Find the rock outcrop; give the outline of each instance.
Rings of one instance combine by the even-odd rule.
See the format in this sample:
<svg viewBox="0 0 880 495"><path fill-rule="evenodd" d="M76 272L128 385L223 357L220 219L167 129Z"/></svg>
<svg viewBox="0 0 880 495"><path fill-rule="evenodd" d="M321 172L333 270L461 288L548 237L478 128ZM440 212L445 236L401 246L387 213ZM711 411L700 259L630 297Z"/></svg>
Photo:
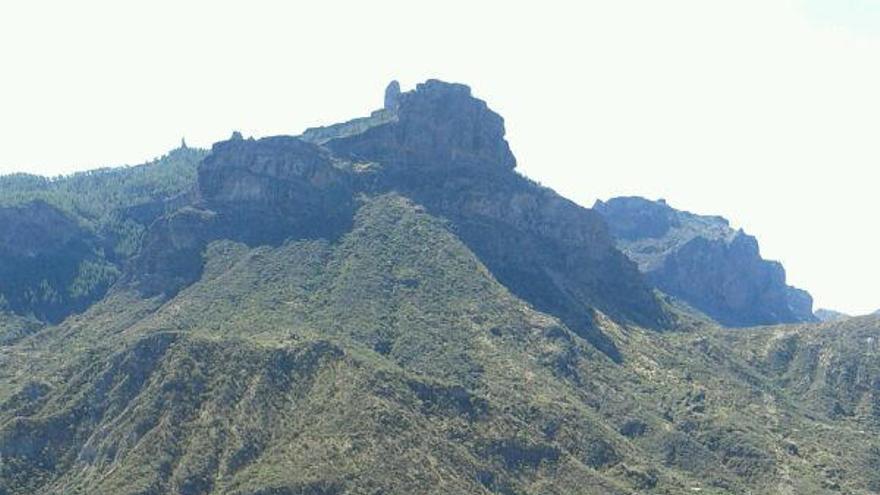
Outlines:
<svg viewBox="0 0 880 495"><path fill-rule="evenodd" d="M147 232L143 250L137 258L128 276L145 295L171 295L200 278L202 267L202 252L209 242L219 239L229 239L252 245L277 245L288 239L321 238L333 239L350 227L355 208L355 199L349 178L343 170L334 166L328 153L315 145L294 137L281 136L258 139L244 139L237 131L229 140L216 143L200 167L193 201L156 222Z"/></svg>
<svg viewBox="0 0 880 495"><path fill-rule="evenodd" d="M657 288L684 301L724 325L738 327L783 323L814 321L811 296L805 291L786 285L786 273L781 263L762 259L756 239L742 231L731 228L727 220L717 216L701 216L671 208L664 200L652 201L636 197L624 197L596 203L594 208L604 216L619 246L640 268Z"/></svg>
<svg viewBox="0 0 880 495"><path fill-rule="evenodd" d="M365 159L390 165L434 169L439 167L449 169L471 167L512 170L515 166L515 159L504 136L505 132L503 119L489 108L484 101L474 98L468 86L430 80L417 86L416 90L400 94L397 98L396 118L391 122L366 129L362 133L327 143L327 147L336 153L354 160Z"/></svg>
<svg viewBox="0 0 880 495"><path fill-rule="evenodd" d="M393 81L386 87L384 101L384 110L396 111L399 105L401 90L399 83L397 80Z"/></svg>

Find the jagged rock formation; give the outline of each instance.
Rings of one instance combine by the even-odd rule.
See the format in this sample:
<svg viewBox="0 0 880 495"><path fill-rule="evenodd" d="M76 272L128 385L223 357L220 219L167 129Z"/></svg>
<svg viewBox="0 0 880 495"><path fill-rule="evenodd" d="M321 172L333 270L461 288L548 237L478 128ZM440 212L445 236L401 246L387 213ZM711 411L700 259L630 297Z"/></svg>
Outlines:
<svg viewBox="0 0 880 495"><path fill-rule="evenodd" d="M39 330L44 325L34 318L23 317L7 311L0 310L0 346L6 346L14 343Z"/></svg>
<svg viewBox="0 0 880 495"><path fill-rule="evenodd" d="M591 311L596 309L616 317L655 327L663 325L663 317L658 304L633 267L615 248L599 216L513 172L515 159L504 137L503 119L488 108L485 102L472 97L468 86L429 81L400 96L396 119L373 127L357 135L329 139L324 145L345 160L380 164L365 182L370 190L396 190L408 195L431 212L454 221L460 236L503 284L541 310L555 314L610 353L615 353L601 337L591 330Z"/></svg>
<svg viewBox="0 0 880 495"><path fill-rule="evenodd" d="M594 207L607 221L620 249L639 265L640 269L657 288L684 301L724 325L737 327L783 323L814 321L811 296L805 291L786 285L785 271L780 263L762 259L756 239L740 230L733 230L725 219L715 216L703 216L672 209L664 200L652 201L636 197L624 197L596 203Z"/></svg>

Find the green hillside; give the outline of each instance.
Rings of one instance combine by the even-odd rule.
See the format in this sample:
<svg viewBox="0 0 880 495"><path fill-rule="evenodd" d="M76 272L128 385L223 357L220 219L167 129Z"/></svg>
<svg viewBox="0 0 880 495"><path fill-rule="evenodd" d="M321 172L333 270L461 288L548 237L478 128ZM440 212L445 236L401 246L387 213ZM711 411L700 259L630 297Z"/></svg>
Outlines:
<svg viewBox="0 0 880 495"><path fill-rule="evenodd" d="M652 289L635 264L620 252L602 217L517 174L501 119L464 86L431 80L404 94L391 84L384 109L350 123L311 130L303 137L244 138L237 133L206 152L181 148L152 164L46 180L23 176L0 179L0 320L0 495L340 495L344 494L649 495L865 495L880 492L880 317L728 330L686 301Z"/></svg>
<svg viewBox="0 0 880 495"><path fill-rule="evenodd" d="M401 196L385 195L364 200L351 231L338 242L300 241L253 249L227 240L210 244L203 279L167 301L143 300L130 291L116 292L81 316L3 349L0 430L3 490L7 493L242 493L682 493L698 488L704 493L869 493L876 488L877 436L877 410L841 417L816 401L840 387L789 383L766 343L776 332L722 333L712 327L689 333L660 334L603 320L603 329L622 351L625 365L616 364L551 317L533 310L498 283L443 222ZM879 378L873 353L857 342L880 325L876 319L830 328L808 326L779 330L806 342L832 331L848 362L863 363L856 388ZM793 350L791 362L802 363L812 352L808 346Z"/></svg>

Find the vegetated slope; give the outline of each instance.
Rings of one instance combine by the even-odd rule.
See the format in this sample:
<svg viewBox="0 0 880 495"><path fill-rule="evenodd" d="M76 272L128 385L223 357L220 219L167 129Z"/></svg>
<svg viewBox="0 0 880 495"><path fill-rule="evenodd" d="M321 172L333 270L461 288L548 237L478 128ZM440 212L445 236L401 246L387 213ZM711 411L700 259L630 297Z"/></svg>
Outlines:
<svg viewBox="0 0 880 495"><path fill-rule="evenodd" d="M119 214L120 210L133 209L147 210L149 206L189 191L195 182L196 168L201 159L208 153L204 150L184 146L146 164L128 167L106 168L51 178L26 174L13 174L0 176L0 206L13 206L41 200L59 209L77 220L99 231L113 223L113 216ZM134 215L142 220L149 215L145 210ZM158 215L163 214L164 210L158 208Z"/></svg>
<svg viewBox="0 0 880 495"><path fill-rule="evenodd" d="M51 179L23 174L0 176L0 310L56 323L72 313L80 312L102 297L112 283L118 278L125 260L139 249L141 238L147 226L170 208L176 208L174 199L191 190L195 181L196 165L206 153L200 149L180 148L151 163L134 167L99 170Z"/></svg>
<svg viewBox="0 0 880 495"><path fill-rule="evenodd" d="M617 325L604 318L598 323L624 355L623 366L609 359L553 318L535 311L500 285L443 221L398 194L367 199L357 211L352 230L337 241L303 240L253 248L229 240L210 243L202 278L165 302L141 299L136 292L121 289L88 311L2 351L5 395L0 396L0 478L7 493L482 493L684 493L698 487L705 493L871 493L876 471L869 470L877 446L875 412L843 417L766 368L760 331L726 334L710 328L691 333L660 333ZM839 328L834 341L847 342L851 362L877 363L858 339L880 328L875 318L857 329ZM805 326L784 331L806 338L828 329Z"/></svg>
<svg viewBox="0 0 880 495"><path fill-rule="evenodd" d="M22 317L8 312L0 311L0 345L8 345L36 331L42 327L42 323L34 319Z"/></svg>
<svg viewBox="0 0 880 495"><path fill-rule="evenodd" d="M662 200L656 202L637 197L620 197L605 202L599 201L593 206L607 221L620 249L639 265L640 269L657 288L680 299L726 326L741 327L759 325L816 321L812 311L812 297L805 291L786 285L785 271L780 263L765 260L761 257L756 239L740 230L733 230L725 218L714 216L702 216L674 209Z"/></svg>
<svg viewBox="0 0 880 495"><path fill-rule="evenodd" d="M712 329L686 334L661 334L600 320L599 324L624 355L624 365L616 364L553 318L537 312L504 288L442 221L405 198L391 194L368 199L358 208L352 230L337 241L303 240L253 248L225 240L209 244L202 278L165 302L141 299L136 292L120 289L85 313L5 349L0 404L0 478L7 493L479 493L681 493L697 488L710 493L865 493L874 476L859 463L870 462L877 443L858 434L851 421L807 404L740 348L754 345L749 332L727 338ZM844 328L837 339L851 337Z"/></svg>

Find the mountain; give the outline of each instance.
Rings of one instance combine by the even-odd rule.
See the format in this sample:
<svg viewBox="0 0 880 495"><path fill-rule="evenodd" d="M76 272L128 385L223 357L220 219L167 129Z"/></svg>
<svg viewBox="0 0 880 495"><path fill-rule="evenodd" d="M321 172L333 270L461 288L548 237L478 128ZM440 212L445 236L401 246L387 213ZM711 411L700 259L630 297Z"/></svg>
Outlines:
<svg viewBox="0 0 880 495"><path fill-rule="evenodd" d="M762 259L756 238L731 228L727 219L716 216L704 216L674 209L663 200L652 201L637 197L620 197L605 202L599 201L593 207L606 219L619 248L635 262L655 287L681 300L726 326L736 327L816 321L812 311L812 297L805 291L787 285L785 270L780 263Z"/></svg>
<svg viewBox="0 0 880 495"><path fill-rule="evenodd" d="M835 321L839 321L851 318L851 316L847 314L832 310L819 308L814 312L814 316L820 321L824 322Z"/></svg>
<svg viewBox="0 0 880 495"><path fill-rule="evenodd" d="M247 495L420 493L429 494L866 494L880 491L880 373L876 340L880 317L726 331L655 294L632 262L617 250L600 216L516 175L500 118L464 86L431 81L403 94L390 85L383 108L366 117L292 136L246 139L239 135L215 145L200 162L188 190L164 199L107 291L92 304L54 324L0 311L0 362L0 494ZM101 228L83 234L102 240Z"/></svg>
<svg viewBox="0 0 880 495"><path fill-rule="evenodd" d="M192 204L163 219L148 232L132 278L144 295L172 295L201 276L201 250L214 239L232 239L253 246L263 244L276 245L286 239L334 239L351 228L360 195L374 196L394 192L411 199L432 214L451 222L458 236L504 286L537 309L552 314L604 352L616 359L617 351L594 324L595 311L654 329L669 325L661 305L634 265L616 249L600 216L515 173L515 160L504 137L503 120L461 85L428 80L414 91L391 97L394 106L377 111L369 118L306 132L302 138L286 136L245 140L239 135L215 145L199 169L197 199Z"/></svg>

